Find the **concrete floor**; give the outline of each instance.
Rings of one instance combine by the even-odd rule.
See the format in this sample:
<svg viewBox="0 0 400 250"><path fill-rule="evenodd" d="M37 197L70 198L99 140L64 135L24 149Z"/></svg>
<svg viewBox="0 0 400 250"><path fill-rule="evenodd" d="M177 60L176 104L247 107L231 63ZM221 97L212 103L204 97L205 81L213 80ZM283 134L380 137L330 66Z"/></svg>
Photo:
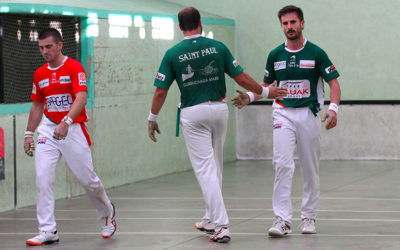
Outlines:
<svg viewBox="0 0 400 250"><path fill-rule="evenodd" d="M204 213L201 191L192 171L182 172L108 190L108 194L116 206L118 230L111 239L102 239L100 235L100 222L97 218L97 214L85 196L56 201L56 215L60 237L59 243L42 247L25 247L25 240L35 235L37 226L35 207L29 207L0 214L0 249L137 249L305 249L309 250L338 249L342 250L353 249L400 249L400 161L322 161L320 170L321 182L321 195L317 225L318 235L301 235L298 229L301 191L301 180L298 169L295 174L292 193L294 213L293 232L290 236L279 239L268 238L267 231L271 224L273 216L271 205L274 171L270 161L238 161L225 165L224 171L223 192L231 223L230 227L232 242L225 244L208 242L208 236L194 229L193 225Z"/></svg>

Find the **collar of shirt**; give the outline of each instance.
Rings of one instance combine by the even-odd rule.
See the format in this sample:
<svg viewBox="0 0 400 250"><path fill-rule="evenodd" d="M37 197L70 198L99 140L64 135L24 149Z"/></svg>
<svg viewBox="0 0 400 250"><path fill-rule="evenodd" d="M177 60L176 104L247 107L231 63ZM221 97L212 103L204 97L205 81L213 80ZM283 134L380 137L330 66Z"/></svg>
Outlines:
<svg viewBox="0 0 400 250"><path fill-rule="evenodd" d="M201 36L201 34L195 34L197 35L185 36L184 39L191 39L196 38Z"/></svg>
<svg viewBox="0 0 400 250"><path fill-rule="evenodd" d="M66 55L62 62L62 64L55 68L53 68L48 65L48 69L51 70L56 70L60 68L60 67L64 65L65 61L68 59L68 55L67 57Z"/></svg>
<svg viewBox="0 0 400 250"><path fill-rule="evenodd" d="M285 49L289 52L295 53L300 51L304 48L307 41L306 37L305 39L304 37L303 47L297 50L291 50L287 48L287 41L285 41Z"/></svg>

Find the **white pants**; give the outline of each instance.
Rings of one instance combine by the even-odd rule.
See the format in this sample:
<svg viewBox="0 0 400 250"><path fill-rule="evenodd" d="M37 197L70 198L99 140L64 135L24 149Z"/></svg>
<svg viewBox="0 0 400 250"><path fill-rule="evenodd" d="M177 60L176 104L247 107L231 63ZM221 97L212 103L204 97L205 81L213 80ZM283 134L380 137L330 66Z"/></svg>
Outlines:
<svg viewBox="0 0 400 250"><path fill-rule="evenodd" d="M275 178L273 196L273 208L275 216L279 216L286 222L291 223L292 217L292 205L290 197L292 181L295 165L293 157L296 146L298 154L303 182L303 192L301 212L301 218L310 218L315 219L317 214L317 206L320 192L319 185L320 136L320 129L321 123L319 115L315 116L307 106L302 108L276 108L273 112L273 119L274 127L273 136L274 152L273 161L275 169Z"/></svg>
<svg viewBox="0 0 400 250"><path fill-rule="evenodd" d="M68 134L65 140L57 140L52 137L56 126L45 117L38 129L38 142L35 156L36 172L37 200L37 216L39 224L38 231L48 231L52 232L56 230L56 223L54 213L54 201L53 184L55 180L55 170L62 155L71 171L85 190L89 198L98 211L101 218L110 216L112 209L111 203L98 176L94 172L90 148L82 128L80 124L72 124L69 128Z"/></svg>
<svg viewBox="0 0 400 250"><path fill-rule="evenodd" d="M216 231L223 227L228 227L229 221L223 200L222 191L223 151L223 147L226 135L229 111L226 103L218 102L206 102L194 106L183 108L181 112L181 125L189 156L193 169L202 191L206 207L206 212L203 219L209 220L216 224Z"/></svg>

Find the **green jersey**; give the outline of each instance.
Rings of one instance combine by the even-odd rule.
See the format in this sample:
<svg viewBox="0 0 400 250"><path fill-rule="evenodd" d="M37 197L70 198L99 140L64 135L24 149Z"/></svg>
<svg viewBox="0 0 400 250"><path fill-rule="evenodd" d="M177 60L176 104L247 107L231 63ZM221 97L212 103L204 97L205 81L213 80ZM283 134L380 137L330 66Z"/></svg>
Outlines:
<svg viewBox="0 0 400 250"><path fill-rule="evenodd" d="M154 86L168 90L175 79L181 92L181 108L195 105L207 101L221 101L226 95L225 72L232 78L240 74L243 70L239 64L234 58L226 46L221 42L196 35L195 36L185 37L185 39L167 51L163 59L155 79Z"/></svg>
<svg viewBox="0 0 400 250"><path fill-rule="evenodd" d="M308 106L316 113L321 104L323 106L324 96L323 79L327 82L340 76L338 72L324 51L316 45L305 40L304 48L294 51L286 49L285 43L279 46L270 52L267 60L264 77L264 83L278 82L278 86L286 87L288 90L288 95L284 97L283 101L275 101L273 106L279 105L285 107L303 107Z"/></svg>

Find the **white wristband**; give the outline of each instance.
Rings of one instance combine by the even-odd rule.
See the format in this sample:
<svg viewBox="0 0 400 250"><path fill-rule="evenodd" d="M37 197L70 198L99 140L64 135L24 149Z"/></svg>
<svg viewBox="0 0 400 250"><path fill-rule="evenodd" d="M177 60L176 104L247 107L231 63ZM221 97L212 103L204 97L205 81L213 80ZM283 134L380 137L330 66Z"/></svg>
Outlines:
<svg viewBox="0 0 400 250"><path fill-rule="evenodd" d="M336 113L338 113L338 105L334 103L330 103L328 110L332 110Z"/></svg>
<svg viewBox="0 0 400 250"><path fill-rule="evenodd" d="M63 121L69 125L70 125L74 122L73 121L70 117L66 116L61 120Z"/></svg>
<svg viewBox="0 0 400 250"><path fill-rule="evenodd" d="M150 112L148 117L148 121L156 121L156 120L158 116L159 115L152 114L150 110Z"/></svg>
<svg viewBox="0 0 400 250"><path fill-rule="evenodd" d="M31 137L33 137L34 133L35 132L30 131L26 131L24 135L24 138Z"/></svg>
<svg viewBox="0 0 400 250"><path fill-rule="evenodd" d="M247 96L248 95L250 102L250 103L254 101L255 97L253 92L246 92Z"/></svg>
<svg viewBox="0 0 400 250"><path fill-rule="evenodd" d="M267 87L262 87L262 90L261 97L266 98L268 98L269 92L269 88Z"/></svg>

